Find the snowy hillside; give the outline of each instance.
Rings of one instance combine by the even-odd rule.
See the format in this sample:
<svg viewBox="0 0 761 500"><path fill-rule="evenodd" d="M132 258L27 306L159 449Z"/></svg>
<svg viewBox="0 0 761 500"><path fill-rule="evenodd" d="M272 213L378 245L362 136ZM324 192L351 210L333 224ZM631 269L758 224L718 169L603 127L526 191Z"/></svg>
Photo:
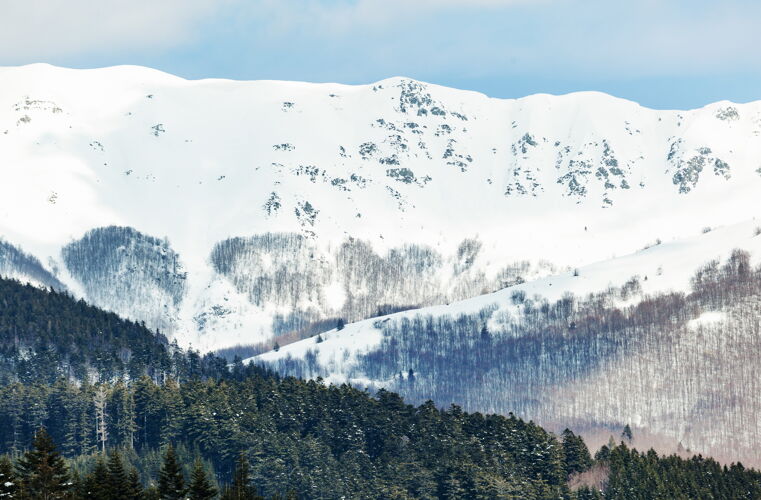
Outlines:
<svg viewBox="0 0 761 500"><path fill-rule="evenodd" d="M75 295L175 336L180 343L204 349L272 341L271 337L342 318L351 322L403 307L444 304L633 252L660 238L665 242L698 234L703 227L736 223L757 216L761 173L761 103L738 105L723 101L694 111L655 111L604 94L538 95L507 101L396 77L367 86L281 82L189 81L138 66L81 71L33 65L0 69L0 239L0 274L26 278L42 285L64 287Z"/></svg>
<svg viewBox="0 0 761 500"><path fill-rule="evenodd" d="M383 383L388 381L362 377L355 379L357 356L371 352L379 347L382 337L382 326L389 322L398 322L419 317L443 317L454 318L488 312L483 323L490 332L497 332L519 321L526 307L526 301L554 303L569 295L579 298L610 290L620 290L628 286L630 291L609 305L624 306L636 304L646 297L668 292L689 292L692 278L701 267L713 260L725 261L736 248L748 251L752 256L761 257L761 221L752 221L715 229L687 239L654 245L632 254L574 269L565 273L549 276L506 288L496 292L448 304L410 310L346 325L341 331L332 330L321 334L319 344L312 337L250 359L249 361L275 362L286 358L303 359L310 350L317 355L317 365L328 368L318 374L334 382Z"/></svg>
<svg viewBox="0 0 761 500"><path fill-rule="evenodd" d="M761 228L756 220L708 231L683 240L660 244L629 255L518 285L487 295L451 304L418 309L358 322L260 355L250 361L267 364L282 373L399 391L411 400L459 404L473 411L506 413L511 411L558 430L567 425L591 434L605 428L609 433L627 424L658 441L665 451L674 452L678 443L693 451L759 465L761 387L756 370L761 354L761 268L751 269L761 261Z"/></svg>

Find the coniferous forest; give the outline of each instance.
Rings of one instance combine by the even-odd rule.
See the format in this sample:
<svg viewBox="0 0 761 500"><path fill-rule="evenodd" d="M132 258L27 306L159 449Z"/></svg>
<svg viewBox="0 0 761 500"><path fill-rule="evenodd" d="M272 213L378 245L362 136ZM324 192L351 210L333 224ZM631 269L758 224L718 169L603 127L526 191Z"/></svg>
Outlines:
<svg viewBox="0 0 761 500"><path fill-rule="evenodd" d="M629 432L598 450L589 450L582 439L569 430L558 436L516 416L468 413L453 405L443 410L430 401L416 407L405 403L398 395L382 390L371 393L357 388L280 377L264 369L178 349L159 334L62 294L0 279L0 464L0 498L149 499L214 499L296 498L311 499L533 499L749 499L761 497L761 473L738 464L724 465L700 456L687 459L631 449Z"/></svg>

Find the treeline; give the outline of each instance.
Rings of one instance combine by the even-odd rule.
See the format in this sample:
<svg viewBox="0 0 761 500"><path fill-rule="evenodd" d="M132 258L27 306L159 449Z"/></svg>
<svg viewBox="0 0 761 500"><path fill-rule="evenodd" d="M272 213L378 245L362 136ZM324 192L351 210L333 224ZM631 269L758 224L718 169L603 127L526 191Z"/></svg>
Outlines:
<svg viewBox="0 0 761 500"><path fill-rule="evenodd" d="M9 424L0 428L2 451L17 456L43 426L66 456L97 465L96 453L116 449L133 458L144 482L152 478L150 463L157 451L171 444L197 454L210 463L219 484L229 484L236 459L242 451L251 461L251 483L266 497L293 490L302 498L511 498L559 498L569 493L566 484L568 462L561 441L536 425L511 416L468 414L456 406L442 412L431 401L415 408L395 394L382 391L376 397L347 386L326 386L318 382L251 375L239 381L193 380L180 384L171 381L158 385L145 376L132 384L77 386L62 382L52 385L11 385L0 389L0 420Z"/></svg>
<svg viewBox="0 0 761 500"><path fill-rule="evenodd" d="M474 265L479 257L482 245L478 240L470 239L463 240L454 255L447 256L426 245L405 245L389 249L385 254L379 253L366 241L349 238L336 249L326 252L318 248L310 239L295 233L267 233L245 238L237 237L217 242L209 258L216 272L226 278L257 307L272 305L291 310L290 314L273 318L273 333L277 336L315 330L326 318L341 317L349 323L412 305L430 305L450 302L503 288L550 270L552 266L545 261L533 265L527 261L519 261L503 268L496 276L489 278ZM325 287L336 282L341 284L345 299L338 308L326 295ZM267 341L268 348L273 342Z"/></svg>
<svg viewBox="0 0 761 500"><path fill-rule="evenodd" d="M0 236L0 276L24 276L46 286L54 288L57 290L65 290L66 288L55 276L48 271L36 257L23 251L19 248L4 240Z"/></svg>
<svg viewBox="0 0 761 500"><path fill-rule="evenodd" d="M206 466L200 458L196 457L189 476L184 473L182 464L173 446L169 444L163 456L163 463L148 487L142 484L137 469L125 465L120 453L116 451L98 456L93 468L83 475L76 469L76 464L67 464L56 449L55 445L43 426L36 432L32 449L14 461L7 457L0 457L0 498L36 499L99 500L186 500L264 500L250 483L250 467L245 455L241 454L236 464L232 482L220 490L208 475ZM292 491L287 496L275 495L272 500L289 500L297 498Z"/></svg>
<svg viewBox="0 0 761 500"><path fill-rule="evenodd" d="M735 465L727 469L701 457L690 461L633 452L622 445L605 448L593 460L583 440L568 430L559 437L518 417L469 413L454 405L443 411L429 400L415 408L396 394L381 390L374 395L348 386L327 386L320 382L278 377L262 369L180 351L149 330L61 295L6 281L1 295L4 349L26 353L14 362L37 358L40 344L60 357L64 371L54 365L50 371L30 372L27 380L18 366L41 366L7 364L0 396L0 494L2 498L172 499L189 498L255 499L263 497L395 499L459 499L712 498L759 498L759 473ZM82 358L82 378L71 367L76 354ZM144 352L143 363L129 363L138 352Z"/></svg>
<svg viewBox="0 0 761 500"><path fill-rule="evenodd" d="M568 429L558 438L518 419L466 413L455 407L442 412L429 403L417 408L406 405L394 394L381 392L377 399L352 389L288 380L280 382L300 386L315 398L310 406L263 427L255 442L233 444L242 447L233 460L221 461L209 457L209 446L194 442L191 436L176 436L177 447L172 442L155 448L120 446L84 455L62 457L45 427L35 430L32 447L24 452L0 457L0 498L38 499L149 500L157 499L238 500L344 498L381 499L469 499L658 500L732 500L761 498L761 473L738 464L723 466L709 458L660 456L653 450L643 453L629 447L632 431L625 427L621 443L602 446L593 459L583 440ZM325 411L337 410L324 405L336 391L362 405L367 404L378 410L366 415L377 422L363 422L355 404L340 404L346 411L331 421L323 416ZM322 401L323 408L314 407L314 401ZM330 427L343 423L343 430Z"/></svg>
<svg viewBox="0 0 761 500"><path fill-rule="evenodd" d="M180 304L185 296L187 274L183 268L179 256L171 247L168 240L155 238L128 227L109 226L91 229L81 239L73 241L61 249L61 255L68 271L83 287L89 300L100 306L124 315L144 320L151 329L173 332Z"/></svg>
<svg viewBox="0 0 761 500"><path fill-rule="evenodd" d="M699 456L686 459L675 456L660 456L653 450L643 453L629 447L622 441L617 447L603 447L596 455L595 467L603 469L606 474L604 481L604 495L599 495L595 488L583 487L577 491L578 498L603 498L613 500L661 499L666 500L725 499L752 499L761 498L761 475L758 471L745 469L741 464L721 465L712 459Z"/></svg>
<svg viewBox="0 0 761 500"><path fill-rule="evenodd" d="M761 408L761 381L755 371L761 356L761 268L752 266L747 252L737 250L724 262L712 261L695 272L690 293L663 293L649 297L642 293L644 283L659 276L634 276L625 285L584 297L567 295L556 301L515 291L507 304L496 305L459 317L420 315L380 320L374 325L382 332L382 341L371 352L323 367L316 353L324 344L318 344L302 358L286 358L269 365L279 373L308 378L342 373L350 380L374 380L416 404L431 398L441 404L458 403L469 411L505 413L511 411L553 429L572 424L577 428L619 427L633 422L643 429L656 429L662 442L718 456L724 461L739 460L761 463L761 423L757 418Z"/></svg>
<svg viewBox="0 0 761 500"><path fill-rule="evenodd" d="M212 355L201 356L194 352L185 352L170 344L164 336L150 331L144 324L122 319L116 315L76 300L66 293L40 289L34 286L0 278L0 383L52 383L62 377L67 379L92 382L121 379L136 379L145 374L158 381L168 378L182 379L201 376L220 377L226 370L226 362Z"/></svg>

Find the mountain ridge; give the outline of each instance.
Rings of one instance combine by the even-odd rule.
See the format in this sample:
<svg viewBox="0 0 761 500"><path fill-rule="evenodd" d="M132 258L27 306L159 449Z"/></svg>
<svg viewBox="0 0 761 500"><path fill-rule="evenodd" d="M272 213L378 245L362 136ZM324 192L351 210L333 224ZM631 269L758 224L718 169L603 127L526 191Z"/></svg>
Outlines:
<svg viewBox="0 0 761 500"><path fill-rule="evenodd" d="M359 86L273 82L191 81L134 66L80 71L36 65L3 70L0 85L0 237L36 258L74 294L205 350L270 341L275 336L334 316L353 321L372 315L379 305L406 306L448 302L633 251L655 238L670 239L696 233L701 227L735 223L755 215L755 194L761 185L757 162L761 149L761 105L717 103L692 111L655 111L599 92L505 100L400 78ZM99 276L83 274L100 254L111 256ZM64 261L65 247L76 248L81 262ZM659 217L654 220L645 207L660 204ZM169 269L161 262L174 254L177 265ZM140 303L159 304L148 311Z"/></svg>
<svg viewBox="0 0 761 500"><path fill-rule="evenodd" d="M32 70L37 69L47 71L88 72L121 71L144 72L168 79L183 81L189 84L219 83L242 84L261 83L274 84L337 87L344 87L348 89L376 86L380 84L404 81L413 81L431 87L455 91L459 93L476 95L489 99L500 101L518 101L534 98L561 98L579 96L597 96L633 104L639 107L653 111L676 112L683 112L696 111L721 105L743 106L757 104L761 99L744 102L738 102L726 99L722 99L691 108L656 108L643 105L635 100L598 90L579 90L556 94L545 92L538 92L515 97L498 97L476 90L454 87L418 79L400 74L367 83L350 84L330 81L318 82L303 80L255 79L236 79L220 77L186 78L167 71L140 65L124 64L86 68L75 68L40 62L21 65L0 66L0 71L12 71L28 69Z"/></svg>

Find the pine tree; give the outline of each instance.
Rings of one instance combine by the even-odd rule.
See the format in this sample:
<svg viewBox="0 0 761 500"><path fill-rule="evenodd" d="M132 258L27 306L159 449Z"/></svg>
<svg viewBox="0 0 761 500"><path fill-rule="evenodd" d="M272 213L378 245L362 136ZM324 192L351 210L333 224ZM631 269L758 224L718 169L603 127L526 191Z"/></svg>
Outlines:
<svg viewBox="0 0 761 500"><path fill-rule="evenodd" d="M576 435L568 429L565 429L562 434L562 445L566 475L569 476L572 474L586 471L591 467L592 461L590 453L586 445L581 437Z"/></svg>
<svg viewBox="0 0 761 500"><path fill-rule="evenodd" d="M18 490L19 490L16 476L14 472L12 463L8 457L2 456L4 457L0 457L0 498L4 499L7 498L15 498L18 494Z"/></svg>
<svg viewBox="0 0 761 500"><path fill-rule="evenodd" d="M143 488L139 476L138 471L133 467L127 477L127 482L125 498L129 500L141 500L144 498L143 493Z"/></svg>
<svg viewBox="0 0 761 500"><path fill-rule="evenodd" d="M158 491L159 495L162 500L180 500L184 498L186 491L184 477L173 446L169 444L159 476Z"/></svg>
<svg viewBox="0 0 761 500"><path fill-rule="evenodd" d="M631 428L629 424L626 424L623 430L621 435L623 439L624 439L629 443L631 443L633 436Z"/></svg>
<svg viewBox="0 0 761 500"><path fill-rule="evenodd" d="M452 500L467 498L467 492L459 480L454 474L449 474L444 480L442 486L442 493L441 498Z"/></svg>
<svg viewBox="0 0 761 500"><path fill-rule="evenodd" d="M116 417L115 428L119 442L123 446L130 449L134 449L134 444L135 432L137 428L136 421L136 412L133 394L123 382L119 382L114 389L112 396L114 400L113 406L115 407Z"/></svg>
<svg viewBox="0 0 761 500"><path fill-rule="evenodd" d="M158 489L154 484L145 489L141 500L161 500L161 497L158 491Z"/></svg>
<svg viewBox="0 0 761 500"><path fill-rule="evenodd" d="M96 500L111 500L111 491L109 483L109 469L103 456L99 456L93 470L86 478L84 482L84 496L89 499Z"/></svg>
<svg viewBox="0 0 761 500"><path fill-rule="evenodd" d="M585 485L579 488L576 492L576 496L577 500L602 500L602 495L596 490Z"/></svg>
<svg viewBox="0 0 761 500"><path fill-rule="evenodd" d="M240 453L237 461L232 484L226 488L222 496L222 500L252 500L259 498L255 493L251 486L250 467L248 460L244 453Z"/></svg>
<svg viewBox="0 0 761 500"><path fill-rule="evenodd" d="M115 500L129 500L128 491L129 480L123 466L120 455L117 451L113 451L109 456L108 463L108 481L107 486L110 499Z"/></svg>
<svg viewBox="0 0 761 500"><path fill-rule="evenodd" d="M193 471L191 477L191 481L188 492L190 500L210 500L216 497L217 491L215 487L211 484L206 475L203 464L200 459L197 458L195 462Z"/></svg>
<svg viewBox="0 0 761 500"><path fill-rule="evenodd" d="M18 462L16 466L20 485L25 495L35 499L48 500L64 498L70 488L68 470L61 456L56 450L52 439L43 426L36 433L33 443L33 449L28 451Z"/></svg>

